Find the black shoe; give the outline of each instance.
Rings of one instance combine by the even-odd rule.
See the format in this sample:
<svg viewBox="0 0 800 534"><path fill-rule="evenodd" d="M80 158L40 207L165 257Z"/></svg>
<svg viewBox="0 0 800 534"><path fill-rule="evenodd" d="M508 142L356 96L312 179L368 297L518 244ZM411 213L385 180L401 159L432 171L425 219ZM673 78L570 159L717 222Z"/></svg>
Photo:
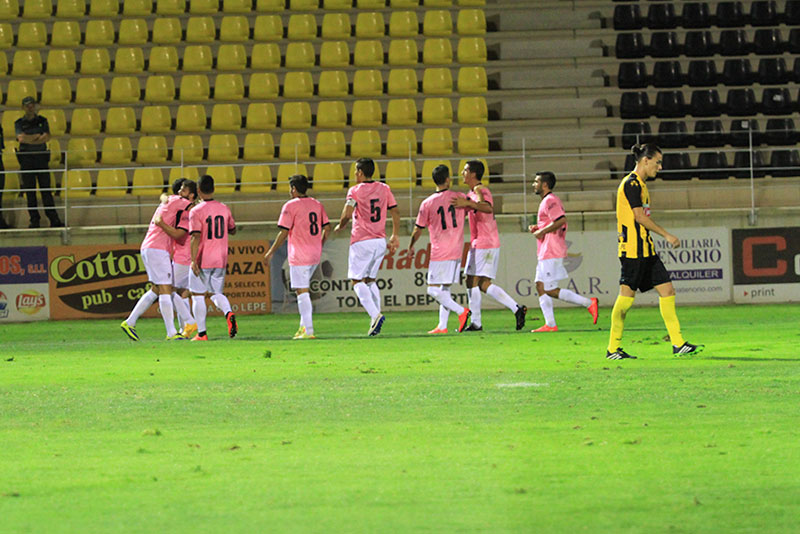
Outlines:
<svg viewBox="0 0 800 534"><path fill-rule="evenodd" d="M702 345L695 345L685 342L682 346L678 347L673 345L673 355L680 357L680 356L697 354L703 350L704 346Z"/></svg>
<svg viewBox="0 0 800 534"><path fill-rule="evenodd" d="M55 219L57 220L51 220L50 225L51 228L63 228L64 226L63 222L59 221L61 220Z"/></svg>
<svg viewBox="0 0 800 534"><path fill-rule="evenodd" d="M637 359L636 357L625 352L623 349L618 347L613 353L607 351L606 358L611 360L630 359Z"/></svg>
<svg viewBox="0 0 800 534"><path fill-rule="evenodd" d="M5 219L0 218L0 229L7 229L12 228L3 220Z"/></svg>
<svg viewBox="0 0 800 534"><path fill-rule="evenodd" d="M29 228L32 229L40 228L41 226L40 221L31 221L29 225Z"/></svg>
<svg viewBox="0 0 800 534"><path fill-rule="evenodd" d="M516 330L518 331L523 329L525 325L526 315L527 311L527 307L523 305L518 305L515 312L516 326Z"/></svg>
<svg viewBox="0 0 800 534"><path fill-rule="evenodd" d="M469 323L471 324L463 330L468 332L471 331L483 331L482 326L478 326L473 323Z"/></svg>

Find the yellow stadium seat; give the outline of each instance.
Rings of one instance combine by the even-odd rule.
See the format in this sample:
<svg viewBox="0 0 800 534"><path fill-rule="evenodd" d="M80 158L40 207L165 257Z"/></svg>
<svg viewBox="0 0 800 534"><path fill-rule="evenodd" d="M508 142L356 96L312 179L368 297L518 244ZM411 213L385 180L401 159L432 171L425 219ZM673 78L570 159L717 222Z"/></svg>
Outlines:
<svg viewBox="0 0 800 534"><path fill-rule="evenodd" d="M280 88L276 73L268 72L270 73L257 73L251 74L249 81L249 98L257 100L264 99L270 100L278 97Z"/></svg>
<svg viewBox="0 0 800 534"><path fill-rule="evenodd" d="M118 47L115 55L114 70L115 74L137 74L144 71L144 55L141 47L136 46L134 47Z"/></svg>
<svg viewBox="0 0 800 534"><path fill-rule="evenodd" d="M6 55L5 51L0 51L0 71L4 76L8 71L8 64Z"/></svg>
<svg viewBox="0 0 800 534"><path fill-rule="evenodd" d="M387 118L386 123L390 126L408 126L417 124L417 108L414 99L393 99L389 101L387 108Z"/></svg>
<svg viewBox="0 0 800 534"><path fill-rule="evenodd" d="M281 18L277 15L260 15L256 17L254 27L253 38L257 41L280 41L283 37L283 27Z"/></svg>
<svg viewBox="0 0 800 534"><path fill-rule="evenodd" d="M219 6L219 0L191 0L190 3L189 10L191 14L212 14L217 13Z"/></svg>
<svg viewBox="0 0 800 534"><path fill-rule="evenodd" d="M110 69L110 59L108 49L104 48L85 48L81 54L80 67L80 73L84 75L87 74L107 74Z"/></svg>
<svg viewBox="0 0 800 534"><path fill-rule="evenodd" d="M41 56L38 50L17 50L14 54L11 74L14 76L37 76L41 74L43 66Z"/></svg>
<svg viewBox="0 0 800 534"><path fill-rule="evenodd" d="M176 117L176 131L187 132L194 132L206 130L207 117L204 106L200 105L179 105Z"/></svg>
<svg viewBox="0 0 800 534"><path fill-rule="evenodd" d="M485 6L486 4L486 0L459 0L458 3L459 6Z"/></svg>
<svg viewBox="0 0 800 534"><path fill-rule="evenodd" d="M427 65L435 65L448 64L452 63L453 55L452 50L452 46L449 39L443 38L430 38L425 40L423 48L423 62Z"/></svg>
<svg viewBox="0 0 800 534"><path fill-rule="evenodd" d="M6 0L0 3L0 19L7 20L15 19L19 17L20 11L19 4L18 0Z"/></svg>
<svg viewBox="0 0 800 534"><path fill-rule="evenodd" d="M232 134L212 134L209 140L208 156L207 160L210 162L234 162L238 160L239 156L239 146L236 136Z"/></svg>
<svg viewBox="0 0 800 534"><path fill-rule="evenodd" d="M100 163L106 165L129 165L133 159L131 143L129 137L116 137L112 136L103 138L101 150Z"/></svg>
<svg viewBox="0 0 800 534"><path fill-rule="evenodd" d="M16 138L14 125L15 121L24 115L24 112L20 109L7 109L2 115L2 127L4 134L4 138L8 140L7 143L14 143ZM7 146L4 154L10 153L15 156L12 158L16 161L14 146ZM18 166L13 168L18 170Z"/></svg>
<svg viewBox="0 0 800 534"><path fill-rule="evenodd" d="M167 142L165 136L143 136L139 138L137 149L137 154L136 159L137 163L146 164L157 164L166 163L168 155Z"/></svg>
<svg viewBox="0 0 800 534"><path fill-rule="evenodd" d="M378 100L356 100L353 104L351 116L351 125L354 127L379 127L382 123L382 114L381 105Z"/></svg>
<svg viewBox="0 0 800 534"><path fill-rule="evenodd" d="M389 35L396 38L401 37L416 37L419 32L419 24L417 14L413 11L393 11L390 17L389 28Z"/></svg>
<svg viewBox="0 0 800 534"><path fill-rule="evenodd" d="M181 77L179 100L187 102L204 102L209 99L210 91L210 87L208 77L203 74L188 74Z"/></svg>
<svg viewBox="0 0 800 534"><path fill-rule="evenodd" d="M348 43L345 41L324 41L320 48L320 67L327 68L347 67L350 63L350 52Z"/></svg>
<svg viewBox="0 0 800 534"><path fill-rule="evenodd" d="M416 183L416 170L413 162L409 160L394 160L387 163L385 175L385 183L394 189L399 189L408 188Z"/></svg>
<svg viewBox="0 0 800 534"><path fill-rule="evenodd" d="M215 41L216 37L216 28L213 17L208 16L202 16L198 17L189 17L186 28L186 42L193 43L211 43Z"/></svg>
<svg viewBox="0 0 800 534"><path fill-rule="evenodd" d="M459 40L457 50L457 55L459 63L485 63L487 60L487 51L484 38L480 37L464 37Z"/></svg>
<svg viewBox="0 0 800 534"><path fill-rule="evenodd" d="M423 93L429 95L446 95L452 93L452 75L449 68L440 67L428 68L424 70L422 86Z"/></svg>
<svg viewBox="0 0 800 534"><path fill-rule="evenodd" d="M115 35L115 29L113 23L109 20L89 20L86 25L85 30L84 45L93 47L110 46L114 45Z"/></svg>
<svg viewBox="0 0 800 534"><path fill-rule="evenodd" d="M125 0L123 4L123 15L128 16L144 16L152 14L153 2L150 0ZM92 0L91 4L94 6L96 0Z"/></svg>
<svg viewBox="0 0 800 534"><path fill-rule="evenodd" d="M287 30L287 38L294 40L311 40L317 38L317 25L314 15L308 14L292 14L289 19Z"/></svg>
<svg viewBox="0 0 800 534"><path fill-rule="evenodd" d="M452 135L449 129L445 128L429 128L424 130L422 142L422 153L426 156L448 156L453 154L453 144Z"/></svg>
<svg viewBox="0 0 800 534"><path fill-rule="evenodd" d="M453 178L452 165L449 160L442 160L438 159L436 160L424 160L423 162L421 174L421 186L426 188L435 189L436 185L433 181L432 176L433 170L440 165L447 167L449 175Z"/></svg>
<svg viewBox="0 0 800 534"><path fill-rule="evenodd" d="M416 73L413 69L392 69L389 74L387 89L387 94L394 96L407 95L416 95L418 88L418 81Z"/></svg>
<svg viewBox="0 0 800 534"><path fill-rule="evenodd" d="M434 98L426 98L423 103L422 122L427 125L448 125L452 124L453 116L453 112L452 105L449 98L436 97Z"/></svg>
<svg viewBox="0 0 800 534"><path fill-rule="evenodd" d="M459 93L468 93L472 94L479 93L485 93L488 89L488 85L485 67L480 67L471 66L469 67L463 67L459 68L457 85Z"/></svg>
<svg viewBox="0 0 800 534"><path fill-rule="evenodd" d="M470 156L483 155L488 154L489 148L487 130L483 127L464 127L460 129L458 136L458 150L460 154Z"/></svg>
<svg viewBox="0 0 800 534"><path fill-rule="evenodd" d="M138 168L134 170L131 189L131 194L139 196L148 196L152 197L160 195L164 190L164 178L162 169L156 168Z"/></svg>
<svg viewBox="0 0 800 534"><path fill-rule="evenodd" d="M317 133L315 141L315 158L322 160L331 160L344 159L346 154L346 145L344 135L341 131L323 131Z"/></svg>
<svg viewBox="0 0 800 534"><path fill-rule="evenodd" d="M77 64L74 51L70 49L50 49L48 53L46 64L46 74L49 76L63 76L61 75L71 76L75 73Z"/></svg>
<svg viewBox="0 0 800 534"><path fill-rule="evenodd" d="M4 22L0 24L0 49L8 49L12 47L14 42L14 31L10 23ZM80 38L80 31L78 31L78 42ZM74 46L70 44L66 46ZM55 31L55 24L54 26L54 33ZM58 21L61 22L66 22L64 21ZM74 43L76 45L79 43ZM77 23L74 24L77 26Z"/></svg>
<svg viewBox="0 0 800 534"><path fill-rule="evenodd" d="M341 163L319 163L314 166L313 177L311 186L313 191L341 191L345 183L343 169Z"/></svg>
<svg viewBox="0 0 800 534"><path fill-rule="evenodd" d="M424 4L426 8L437 7L448 7L452 6L452 0L424 0Z"/></svg>
<svg viewBox="0 0 800 534"><path fill-rule="evenodd" d="M224 16L220 25L220 41L225 42L244 42L250 39L250 28L247 18L243 16Z"/></svg>
<svg viewBox="0 0 800 534"><path fill-rule="evenodd" d="M256 12L282 12L285 8L285 0L256 0Z"/></svg>
<svg viewBox="0 0 800 534"><path fill-rule="evenodd" d="M458 108L458 122L465 124L480 124L488 122L488 111L485 98L481 96L475 97L463 97L459 99Z"/></svg>
<svg viewBox="0 0 800 534"><path fill-rule="evenodd" d="M390 42L388 57L389 64L395 66L413 66L417 64L418 60L418 48L415 40L411 39L395 39Z"/></svg>
<svg viewBox="0 0 800 534"><path fill-rule="evenodd" d="M188 72L206 72L212 70L213 60L213 55L210 47L206 45L189 45L184 50L183 63L182 70Z"/></svg>
<svg viewBox="0 0 800 534"><path fill-rule="evenodd" d="M186 9L186 0L159 0L156 4L156 13L159 15L179 15L185 13Z"/></svg>
<svg viewBox="0 0 800 534"><path fill-rule="evenodd" d="M383 15L381 12L361 12L357 15L355 29L355 34L359 39L382 38L385 34L385 27Z"/></svg>
<svg viewBox="0 0 800 534"><path fill-rule="evenodd" d="M22 11L22 17L28 19L38 19L51 18L53 11L52 0L26 0L22 2L23 13Z"/></svg>
<svg viewBox="0 0 800 534"><path fill-rule="evenodd" d="M286 163L279 165L276 181L276 191L283 192L289 192L290 188L288 180L291 176L298 174L308 176L307 168L305 164L293 163Z"/></svg>
<svg viewBox="0 0 800 534"><path fill-rule="evenodd" d="M43 22L21 22L17 29L17 47L22 48L41 48L45 46L47 39L47 30Z"/></svg>
<svg viewBox="0 0 800 534"><path fill-rule="evenodd" d="M307 132L283 132L281 136L279 144L279 159L304 160L310 158L310 144Z"/></svg>
<svg viewBox="0 0 800 534"><path fill-rule="evenodd" d="M51 139L48 144L48 149L50 153L50 157L48 163L48 167L51 169L62 169L64 165L63 152L61 148L59 140L55 139Z"/></svg>
<svg viewBox="0 0 800 534"><path fill-rule="evenodd" d="M179 62L177 48L173 46L154 46L150 51L148 70L155 73L168 73L177 71ZM187 47L185 53L187 53L191 47Z"/></svg>
<svg viewBox="0 0 800 534"><path fill-rule="evenodd" d="M419 5L419 0L390 0L390 6L395 9L400 9L417 8Z"/></svg>
<svg viewBox="0 0 800 534"><path fill-rule="evenodd" d="M315 53L313 45L309 42L293 42L288 44L286 48L285 63L286 68L305 69L313 67L315 62Z"/></svg>
<svg viewBox="0 0 800 534"><path fill-rule="evenodd" d="M445 37L451 35L453 30L453 25L451 16L449 11L445 10L431 9L426 10L423 22L423 34L426 36L434 36Z"/></svg>
<svg viewBox="0 0 800 534"><path fill-rule="evenodd" d="M241 111L238 104L215 104L212 109L211 122L211 130L216 131L235 131L241 129L242 121Z"/></svg>
<svg viewBox="0 0 800 534"><path fill-rule="evenodd" d="M62 109L43 109L38 113L46 118L47 118L50 130L52 136L60 136L65 134L67 126L64 110Z"/></svg>
<svg viewBox="0 0 800 534"><path fill-rule="evenodd" d="M349 85L347 75L345 71L337 70L323 70L320 74L318 86L318 95L321 97L327 97L340 98L348 95L349 91Z"/></svg>
<svg viewBox="0 0 800 534"><path fill-rule="evenodd" d="M250 133L245 136L244 144L243 157L245 161L261 161L274 159L274 140L272 134L268 133Z"/></svg>
<svg viewBox="0 0 800 534"><path fill-rule="evenodd" d="M79 135L92 136L99 135L101 128L101 120L98 108L77 108L73 110L71 118L71 126L70 131L71 135Z"/></svg>
<svg viewBox="0 0 800 534"><path fill-rule="evenodd" d="M154 75L147 78L145 89L145 96L144 100L147 102L154 102L158 103L167 102L173 102L175 95L175 89L174 80L171 75Z"/></svg>
<svg viewBox="0 0 800 534"><path fill-rule="evenodd" d="M148 41L148 27L145 19L137 18L129 18L120 20L118 37L117 41L118 45L145 45Z"/></svg>
<svg viewBox="0 0 800 534"><path fill-rule="evenodd" d="M283 96L287 98L312 98L314 89L313 82L310 72L296 72L287 72L284 79Z"/></svg>
<svg viewBox="0 0 800 534"><path fill-rule="evenodd" d="M257 130L264 130L276 128L277 122L277 114L273 103L249 103L246 114L246 125L248 129Z"/></svg>
<svg viewBox="0 0 800 534"><path fill-rule="evenodd" d="M360 70L355 72L353 80L353 96L379 96L384 94L383 89L383 80L381 71L374 69L368 70Z"/></svg>
<svg viewBox="0 0 800 534"><path fill-rule="evenodd" d="M457 30L459 35L484 35L486 32L486 23L484 11L481 9L460 9L458 13L457 24Z"/></svg>
<svg viewBox="0 0 800 534"><path fill-rule="evenodd" d="M200 135L176 135L173 141L172 161L184 163L200 163L203 159L203 143Z"/></svg>
<svg viewBox="0 0 800 534"><path fill-rule="evenodd" d="M81 36L81 30L77 21L57 21L53 24L50 45L54 47L63 47L68 48L80 46Z"/></svg>
<svg viewBox="0 0 800 534"><path fill-rule="evenodd" d="M281 64L281 53L277 43L258 43L253 46L251 56L251 69L258 70L271 70L280 68Z"/></svg>
<svg viewBox="0 0 800 534"><path fill-rule="evenodd" d="M309 102L287 102L283 104L281 112L281 128L300 129L306 129L311 127L311 112Z"/></svg>
<svg viewBox="0 0 800 534"><path fill-rule="evenodd" d="M85 16L86 12L86 4L85 0L57 0L56 16L60 18L79 18Z"/></svg>
<svg viewBox="0 0 800 534"><path fill-rule="evenodd" d="M75 104L100 104L106 101L106 86L103 78L97 77L82 77L77 80L75 99Z"/></svg>
<svg viewBox="0 0 800 534"><path fill-rule="evenodd" d="M122 169L101 169L98 173L97 177L96 196L101 197L119 197L127 194L128 184L128 180L126 171Z"/></svg>
<svg viewBox="0 0 800 534"><path fill-rule="evenodd" d="M196 183L198 180L200 175L197 167L171 167L168 177L168 183L172 183L179 178L183 178L195 181Z"/></svg>
<svg viewBox="0 0 800 534"><path fill-rule="evenodd" d="M114 17L118 15L120 10L119 0L90 0L89 5L89 16L95 18L110 17ZM125 2L126 5L132 2Z"/></svg>
<svg viewBox="0 0 800 534"><path fill-rule="evenodd" d="M381 140L377 130L357 130L352 132L350 144L350 153L353 158L367 157L374 158L379 158L381 155Z"/></svg>
<svg viewBox="0 0 800 534"><path fill-rule="evenodd" d="M166 45L173 45L182 42L182 29L180 19L173 17L159 17L153 22L152 39L153 44Z"/></svg>
<svg viewBox="0 0 800 534"><path fill-rule="evenodd" d="M347 123L347 114L344 101L320 101L318 105L316 117L316 124L317 128L345 128Z"/></svg>
<svg viewBox="0 0 800 534"><path fill-rule="evenodd" d="M355 46L353 64L360 67L379 66L383 66L383 47L381 41L377 40L358 40Z"/></svg>
<svg viewBox="0 0 800 534"><path fill-rule="evenodd" d="M314 10L318 9L319 5L319 0L290 0L289 4L290 10L295 11Z"/></svg>
<svg viewBox="0 0 800 534"><path fill-rule="evenodd" d="M244 84L242 76L237 73L233 74L218 74L215 80L214 87L214 100L236 101L244 99Z"/></svg>
<svg viewBox="0 0 800 534"><path fill-rule="evenodd" d="M323 6L325 10L338 10L340 11L353 9L352 0L323 0Z"/></svg>
<svg viewBox="0 0 800 534"><path fill-rule="evenodd" d="M235 172L234 168L230 166L223 166L217 165L215 166L208 166L206 169L206 173L212 176L215 181L215 193L220 194L230 194L234 192L237 184Z"/></svg>
<svg viewBox="0 0 800 534"><path fill-rule="evenodd" d="M138 78L131 76L115 76L112 80L109 101L113 103L132 103L140 101L141 88Z"/></svg>
<svg viewBox="0 0 800 534"><path fill-rule="evenodd" d="M271 190L273 180L271 170L268 165L251 165L243 167L241 171L240 190L243 193L265 193Z"/></svg>
<svg viewBox="0 0 800 534"><path fill-rule="evenodd" d="M18 141L6 141L6 150L3 151L2 158L3 165L6 171L20 170L20 166L16 156L16 149L18 146ZM6 176L5 190L20 189L19 177L17 173L7 173Z"/></svg>
<svg viewBox="0 0 800 534"><path fill-rule="evenodd" d="M367 10L386 9L385 0L356 0L356 5L359 10Z"/></svg>
<svg viewBox="0 0 800 534"><path fill-rule="evenodd" d="M169 107L165 105L157 106L146 106L142 108L140 127L140 131L147 134L154 133L162 133L170 131L172 121Z"/></svg>
<svg viewBox="0 0 800 534"><path fill-rule="evenodd" d="M29 96L35 99L37 98L37 91L35 83L31 80L12 80L8 82L7 91L6 104L11 107L16 107L21 106L22 99ZM4 131L9 132L14 132L13 123L10 130L4 128Z"/></svg>
<svg viewBox="0 0 800 534"><path fill-rule="evenodd" d="M94 138L87 138L71 137L68 142L67 149L67 162L72 167L82 167L92 165L96 162L97 156L97 148Z"/></svg>
<svg viewBox="0 0 800 534"><path fill-rule="evenodd" d="M417 138L414 130L410 129L392 129L387 133L386 146L386 153L387 157L398 157L405 158L417 155Z"/></svg>
<svg viewBox="0 0 800 534"><path fill-rule="evenodd" d="M223 71L237 71L244 70L247 65L247 54L244 46L240 44L222 44L218 49L216 69Z"/></svg>
<svg viewBox="0 0 800 534"><path fill-rule="evenodd" d="M88 170L68 170L64 179L64 183L65 195L69 198L81 198L90 196L92 188L91 176Z"/></svg>
<svg viewBox="0 0 800 534"><path fill-rule="evenodd" d="M326 13L323 17L321 31L321 35L323 39L348 39L351 35L351 25L349 15L346 13Z"/></svg>
<svg viewBox="0 0 800 534"><path fill-rule="evenodd" d="M106 134L114 135L131 134L135 132L136 128L136 115L133 107L112 107L108 109L106 116L105 129Z"/></svg>
<svg viewBox="0 0 800 534"><path fill-rule="evenodd" d="M252 0L223 0L223 13L233 13L248 14L252 9Z"/></svg>

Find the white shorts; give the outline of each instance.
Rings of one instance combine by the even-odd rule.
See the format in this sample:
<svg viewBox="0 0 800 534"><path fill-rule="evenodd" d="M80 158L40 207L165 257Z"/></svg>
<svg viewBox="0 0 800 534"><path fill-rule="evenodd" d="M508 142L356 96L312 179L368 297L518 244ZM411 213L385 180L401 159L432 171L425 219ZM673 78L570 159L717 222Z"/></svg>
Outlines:
<svg viewBox="0 0 800 534"><path fill-rule="evenodd" d="M458 283L460 271L460 260L447 260L443 261L430 261L427 280L428 285L448 285Z"/></svg>
<svg viewBox="0 0 800 534"><path fill-rule="evenodd" d="M365 278L376 278L380 267L387 250L386 241L382 238L375 238L357 242L350 245L348 263L348 278L352 280L361 280Z"/></svg>
<svg viewBox="0 0 800 534"><path fill-rule="evenodd" d="M318 265L309 265L305 266L290 266L290 285L291 289L308 289L310 286L310 280Z"/></svg>
<svg viewBox="0 0 800 534"><path fill-rule="evenodd" d="M146 248L141 250L141 256L150 282L157 285L163 285L167 284L172 285L173 281L173 277L172 264L169 252L161 249Z"/></svg>
<svg viewBox="0 0 800 534"><path fill-rule="evenodd" d="M225 268L203 268L199 277L190 269L189 280L189 288L192 293L199 294L209 293L214 294L223 294L225 278Z"/></svg>
<svg viewBox="0 0 800 534"><path fill-rule="evenodd" d="M189 274L191 269L189 265L184 265L173 262L173 279L174 277L173 287L177 289L188 289L189 285Z"/></svg>
<svg viewBox="0 0 800 534"><path fill-rule="evenodd" d="M563 258L550 258L552 259L539 260L537 264L536 271L535 282L542 282L546 291L554 289L558 287L558 282L568 278L569 276L563 264Z"/></svg>
<svg viewBox="0 0 800 534"><path fill-rule="evenodd" d="M465 274L475 276L486 277L490 279L496 278L499 261L499 248L487 249L480 249L470 248L468 252L465 269Z"/></svg>

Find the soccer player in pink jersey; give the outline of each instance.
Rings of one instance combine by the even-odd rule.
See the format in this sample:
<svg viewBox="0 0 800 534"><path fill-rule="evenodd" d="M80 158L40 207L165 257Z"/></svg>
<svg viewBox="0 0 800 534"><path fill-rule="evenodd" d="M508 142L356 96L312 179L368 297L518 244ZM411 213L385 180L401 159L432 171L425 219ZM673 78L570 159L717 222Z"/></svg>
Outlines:
<svg viewBox="0 0 800 534"><path fill-rule="evenodd" d="M308 181L304 175L293 175L289 180L292 199L283 206L278 221L279 232L265 256L264 263L268 266L274 254L288 237L288 260L290 267L290 287L297 292L297 299L300 316L300 327L292 339L314 339L313 310L309 290L311 277L320 263L322 247L327 238L330 226L327 214L319 201L307 195Z"/></svg>
<svg viewBox="0 0 800 534"><path fill-rule="evenodd" d="M223 294L228 252L228 236L236 233L236 226L230 210L224 203L214 200L214 179L208 175L203 175L198 182L198 193L203 201L190 211L189 220L189 230L191 237L191 258L189 280L189 288L192 292L193 314L197 324L197 334L191 341L207 341L206 321L207 313L205 294L210 292L212 303L224 313L227 322L229 337L234 338L238 330L236 319L228 299Z"/></svg>
<svg viewBox="0 0 800 534"><path fill-rule="evenodd" d="M349 189L339 223L334 227L334 232L339 232L352 219L353 220L348 262L348 276L352 282L354 290L360 302L370 316L368 335L373 336L379 334L385 318L381 311L381 301L379 289L376 280L379 269L387 250L386 235L386 214L392 217L393 231L389 239L388 248L393 253L399 245L397 234L400 222L396 201L389 186L372 178L375 170L373 159L361 158L356 161L355 172L357 184Z"/></svg>
<svg viewBox="0 0 800 534"><path fill-rule="evenodd" d="M428 285L427 293L439 303L439 325L428 334L447 334L447 323L451 311L457 314L459 319L458 333L462 332L469 323L471 312L454 301L450 293L450 285L457 282L459 278L464 245L464 230L465 210L453 206L453 200L457 198L466 198L464 194L450 190L451 181L448 168L444 165L438 165L432 172L433 181L436 185L436 192L428 197L421 203L408 249L408 257L413 257L414 245L419 238L423 229L427 228L430 235L431 252L427 279Z"/></svg>
<svg viewBox="0 0 800 534"><path fill-rule="evenodd" d="M568 289L559 289L558 282L569 277L562 260L567 257L567 245L566 241L567 221L562 201L551 191L555 187L556 177L552 172L544 171L536 174L533 184L534 192L542 198L538 209L537 224L529 226L529 230L537 239L537 255L538 259L535 280L539 301L545 320L545 324L531 332L554 332L559 331L554 316L553 298L585 307L591 315L595 325L598 317L598 300L594 298L586 298Z"/></svg>
<svg viewBox="0 0 800 534"><path fill-rule="evenodd" d="M471 189L466 199L457 198L453 200L453 205L460 208L467 208L470 230L470 245L465 270L471 314L471 323L465 331L482 331L481 316L481 292L486 293L505 306L515 315L516 330L520 330L524 327L527 307L519 304L499 286L493 283L498 267L500 247L499 235L493 209L493 200L491 192L481 181L485 169L483 163L477 159L466 162L461 173L465 183Z"/></svg>
<svg viewBox="0 0 800 534"><path fill-rule="evenodd" d="M173 240L158 222L161 221L168 226L185 230L188 226L184 214L191 202L188 198L189 190L180 188L178 194L170 196L158 206L152 218L147 232L141 246L141 255L151 287L139 300L130 314L120 325L122 329L131 340L138 341L139 337L134 328L138 319L157 299L159 303L159 309L166 327L167 340L185 339L177 331L174 324L174 311L172 299L173 271L170 256L173 246Z"/></svg>

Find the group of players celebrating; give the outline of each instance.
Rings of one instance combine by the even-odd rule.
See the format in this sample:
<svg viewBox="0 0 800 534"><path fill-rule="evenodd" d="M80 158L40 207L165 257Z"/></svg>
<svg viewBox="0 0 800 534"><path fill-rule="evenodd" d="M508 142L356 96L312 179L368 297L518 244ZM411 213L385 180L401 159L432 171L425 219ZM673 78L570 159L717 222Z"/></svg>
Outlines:
<svg viewBox="0 0 800 534"><path fill-rule="evenodd" d="M223 292L229 235L237 230L228 206L213 199L213 177L205 175L196 183L182 179L173 184L173 195L163 198L152 219L140 250L152 288L142 296L121 328L132 340L139 340L135 330L136 321L157 299L169 340L207 341L205 295L225 314L230 338L237 334L236 318ZM426 292L439 303L439 322L428 334L447 334L450 312L458 317L457 332L482 331L481 312L482 294L486 294L513 312L516 330L524 329L527 310L494 282L498 268L500 245L492 193L482 181L486 168L480 160L467 161L460 173L469 193L452 190L449 168L441 164L431 172L436 191L421 202L407 249L410 256L423 231L428 230L431 248ZM698 353L702 347L684 341L675 311L675 292L668 274L655 251L650 231L658 233L676 248L680 241L650 219L649 196L645 183L661 169L661 150L655 145L634 146L637 166L618 186L617 219L621 268L620 291L613 309L607 359L634 359L619 346L626 312L632 306L636 290L645 291L655 287L660 296L660 309L673 345L673 355ZM367 157L355 161L355 184L348 190L341 216L333 231L339 233L352 221L347 277L369 318L368 336L378 336L385 322L377 280L379 268L388 250L394 253L399 246L398 232L400 219L390 186L374 179L375 163ZM306 175L289 177L291 199L282 208L278 222L279 231L263 260L267 264L287 239L290 286L296 293L300 322L293 339L314 339L313 310L309 290L311 278L320 262L323 245L332 228L322 203L308 195L310 185ZM545 324L531 332L557 333L553 298L585 308L596 325L598 317L598 299L584 297L558 284L569 277L563 262L567 255L567 218L562 202L553 192L557 179L552 172L537 172L532 187L541 198L536 224L528 227L537 241L536 287ZM468 307L461 306L451 297L450 286L459 281L463 255L465 219L469 221L470 241L464 270L468 292ZM393 230L387 241L386 222L391 217ZM173 311L177 311L180 331L174 325Z"/></svg>

